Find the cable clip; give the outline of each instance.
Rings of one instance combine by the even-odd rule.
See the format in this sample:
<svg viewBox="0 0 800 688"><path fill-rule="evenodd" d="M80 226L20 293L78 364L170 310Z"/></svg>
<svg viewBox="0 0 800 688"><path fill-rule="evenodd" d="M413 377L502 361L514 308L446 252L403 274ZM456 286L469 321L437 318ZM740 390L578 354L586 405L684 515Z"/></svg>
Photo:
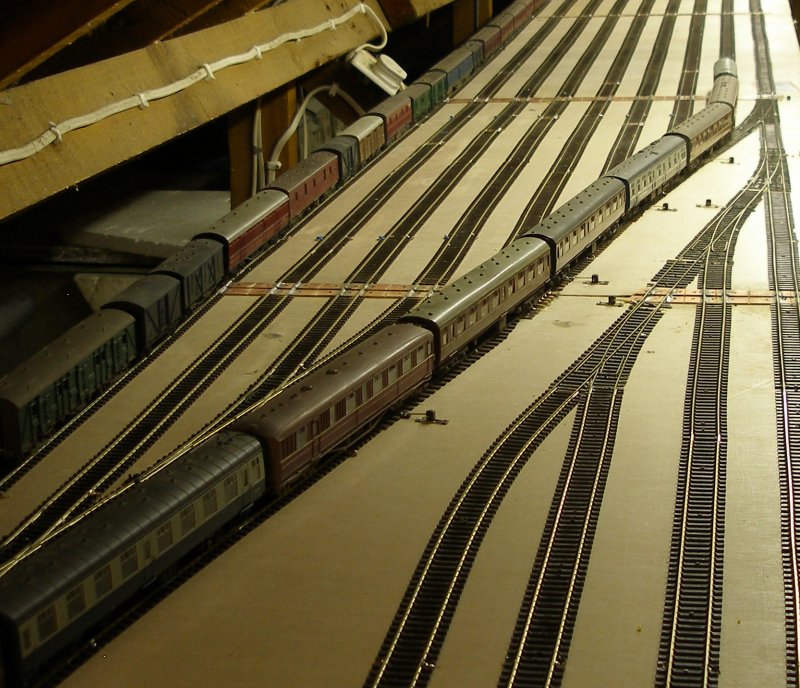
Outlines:
<svg viewBox="0 0 800 688"><path fill-rule="evenodd" d="M266 163L267 168L270 170L275 171L279 170L282 166L281 162L277 160L271 160Z"/></svg>
<svg viewBox="0 0 800 688"><path fill-rule="evenodd" d="M262 58L262 50L259 45L255 45L252 49L256 52L256 55L257 59L261 60Z"/></svg>
<svg viewBox="0 0 800 688"><path fill-rule="evenodd" d="M62 132L58 127L55 122L49 122L49 130L53 132L56 138L56 142L61 143L63 140Z"/></svg>
<svg viewBox="0 0 800 688"><path fill-rule="evenodd" d="M333 18L329 20L330 29L334 31L337 29L337 25Z"/></svg>
<svg viewBox="0 0 800 688"><path fill-rule="evenodd" d="M207 75L206 79L211 80L215 79L215 76L213 71L211 67L208 63L204 63L200 66L206 71Z"/></svg>
<svg viewBox="0 0 800 688"><path fill-rule="evenodd" d="M138 107L143 110L149 107L149 102L147 98L144 94L145 93L138 93L135 95L139 98L140 102Z"/></svg>

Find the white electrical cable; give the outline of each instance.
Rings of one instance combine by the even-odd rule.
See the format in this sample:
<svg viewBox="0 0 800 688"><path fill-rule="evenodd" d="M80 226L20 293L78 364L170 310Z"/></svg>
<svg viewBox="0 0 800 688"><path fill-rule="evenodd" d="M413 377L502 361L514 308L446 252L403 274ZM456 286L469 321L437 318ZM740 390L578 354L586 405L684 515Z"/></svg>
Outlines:
<svg viewBox="0 0 800 688"><path fill-rule="evenodd" d="M297 129L311 99L318 93L326 91L333 97L338 95L347 101L360 117L365 112L352 97L340 89L337 83L332 84L320 86L315 88L307 94L294 116L288 128L281 136L276 143L269 160L266 164L267 168L267 179L268 183L274 182L276 175L276 171L282 166L278 159L285 145Z"/></svg>
<svg viewBox="0 0 800 688"><path fill-rule="evenodd" d="M231 56L209 63L205 63L190 75L169 84L139 93L86 114L57 123L51 123L48 129L38 137L21 147L0 151L0 166L27 159L55 142L62 142L64 135L78 129L90 126L116 114L137 108L146 110L153 101L172 96L203 80L215 80L221 70L262 58L264 53L273 50L290 41L298 41L335 28L358 14L369 14L380 28L383 38L382 45L378 47L367 45L361 47L368 49L379 49L385 45L388 38L386 28L376 13L367 4L359 3L340 16L312 27L284 34L266 43L254 46L247 52Z"/></svg>

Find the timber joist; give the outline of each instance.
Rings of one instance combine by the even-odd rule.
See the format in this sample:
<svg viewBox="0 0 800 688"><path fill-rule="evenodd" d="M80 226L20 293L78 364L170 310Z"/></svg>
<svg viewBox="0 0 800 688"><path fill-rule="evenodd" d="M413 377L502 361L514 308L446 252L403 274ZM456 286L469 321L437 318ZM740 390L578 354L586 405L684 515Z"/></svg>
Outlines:
<svg viewBox="0 0 800 688"><path fill-rule="evenodd" d="M203 68L227 57L242 54L281 35L328 23L360 4L355 0L330 0L324 4L313 0L294 0L260 12L251 13L230 22L143 48L0 92L0 152L21 148L52 131L56 139L30 157L0 165L0 219L8 217L46 198L223 115L374 39L381 32L373 16L360 11L347 21L302 40L290 41L256 59L213 72L173 95L156 100L141 99L138 107L127 109L88 126L63 134L56 125L186 78ZM386 26L387 20L377 0L364 0Z"/></svg>

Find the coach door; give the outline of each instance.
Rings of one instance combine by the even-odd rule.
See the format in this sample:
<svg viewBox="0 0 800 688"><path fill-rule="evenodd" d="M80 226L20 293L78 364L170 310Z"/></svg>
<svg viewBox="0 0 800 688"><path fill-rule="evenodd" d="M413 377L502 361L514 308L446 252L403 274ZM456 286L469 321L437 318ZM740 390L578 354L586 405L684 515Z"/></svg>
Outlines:
<svg viewBox="0 0 800 688"><path fill-rule="evenodd" d="M323 412L319 417L311 421L309 428L310 435L309 439L312 445L312 456L319 457L327 448L325 439L326 435L326 431L330 426L330 409Z"/></svg>

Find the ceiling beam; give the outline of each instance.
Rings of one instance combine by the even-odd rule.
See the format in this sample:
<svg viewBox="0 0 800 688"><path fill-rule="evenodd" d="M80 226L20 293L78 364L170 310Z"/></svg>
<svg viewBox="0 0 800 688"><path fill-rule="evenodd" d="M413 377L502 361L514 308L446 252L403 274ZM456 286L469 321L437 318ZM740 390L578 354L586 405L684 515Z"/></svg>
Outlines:
<svg viewBox="0 0 800 688"><path fill-rule="evenodd" d="M133 0L60 0L56 2L49 0L27 0L3 9L4 18L0 25L0 90L17 82L29 72L66 46L88 33L129 4Z"/></svg>
<svg viewBox="0 0 800 688"><path fill-rule="evenodd" d="M27 159L0 165L0 220L218 117L342 55L377 36L380 29L367 13L357 13L347 22L300 41L289 42L257 59L227 68L171 96L111 116L91 126L74 130ZM295 0L261 12L249 14L229 23L153 45L137 51L0 92L0 152L25 146L50 130L51 122L60 123L195 74L202 65L243 53L280 35L327 23L359 5L355 0ZM366 0L385 24L386 20L376 0Z"/></svg>
<svg viewBox="0 0 800 688"><path fill-rule="evenodd" d="M455 0L377 0L393 29L406 25L423 17L430 12L452 3ZM181 31L191 31L212 26L260 9L273 3L275 0L226 0L182 28Z"/></svg>
<svg viewBox="0 0 800 688"><path fill-rule="evenodd" d="M48 62L34 76L38 78L78 67L142 48L152 43L173 37L199 17L219 4L222 0L136 0L115 17L114 22L70 45ZM242 13L231 15L228 20L240 17ZM220 22L207 24L212 26Z"/></svg>

